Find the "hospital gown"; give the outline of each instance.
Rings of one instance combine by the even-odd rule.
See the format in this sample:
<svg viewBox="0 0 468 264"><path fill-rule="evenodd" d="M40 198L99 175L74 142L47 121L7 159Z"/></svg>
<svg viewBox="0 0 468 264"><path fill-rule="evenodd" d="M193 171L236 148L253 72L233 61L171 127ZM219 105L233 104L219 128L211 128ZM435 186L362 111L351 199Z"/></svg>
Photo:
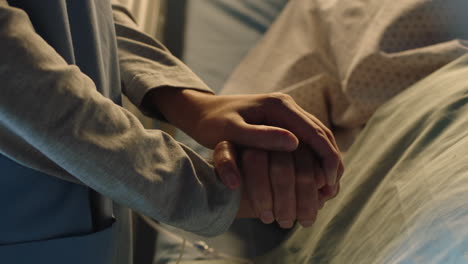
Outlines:
<svg viewBox="0 0 468 264"><path fill-rule="evenodd" d="M335 132L339 145L345 151L378 107L414 83L467 52L468 24L466 17L468 2L461 0L316 0L291 0L265 35L238 66L222 90L223 94L250 93L283 92L291 95L305 110L315 115Z"/></svg>

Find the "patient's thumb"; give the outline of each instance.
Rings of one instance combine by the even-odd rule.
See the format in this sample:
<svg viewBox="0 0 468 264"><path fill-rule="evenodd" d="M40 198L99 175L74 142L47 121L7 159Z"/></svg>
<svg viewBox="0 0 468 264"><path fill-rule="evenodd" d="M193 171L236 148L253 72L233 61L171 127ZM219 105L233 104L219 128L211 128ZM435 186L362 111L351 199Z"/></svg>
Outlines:
<svg viewBox="0 0 468 264"><path fill-rule="evenodd" d="M233 190L240 187L241 181L241 177L237 163L237 156L236 151L234 145L227 141L222 141L216 145L213 155L213 161L216 173L222 183L229 188Z"/></svg>

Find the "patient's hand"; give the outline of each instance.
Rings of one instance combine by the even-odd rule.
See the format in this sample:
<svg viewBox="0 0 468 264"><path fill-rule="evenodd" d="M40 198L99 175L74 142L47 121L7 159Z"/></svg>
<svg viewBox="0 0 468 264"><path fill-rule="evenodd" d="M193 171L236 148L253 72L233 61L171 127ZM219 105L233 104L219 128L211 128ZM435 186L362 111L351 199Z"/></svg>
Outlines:
<svg viewBox="0 0 468 264"><path fill-rule="evenodd" d="M325 175L318 161L315 156L307 146L300 145L298 149L292 153L282 152L268 152L260 150L246 149L242 155L242 170L244 177L244 185L246 189L247 195L257 216L265 223L271 223L275 219L282 228L291 228L296 219L303 227L310 227L315 221L319 209L323 207L325 201L335 196L338 190L335 186L331 187L326 184Z"/></svg>
<svg viewBox="0 0 468 264"><path fill-rule="evenodd" d="M291 153L285 152L270 152L254 149L246 149L241 153L242 169L244 182L243 197L238 215L240 217L258 217L265 223L271 223L276 220L282 228L291 228L295 220L305 227L311 226L315 220L319 209L323 206L324 202L336 196L339 189L339 183L333 186L326 185L325 175L317 159L309 148L301 144L297 150ZM233 186L228 177L223 176L231 173L240 179L240 174L237 168L235 149L229 142L222 142L215 148L214 162L221 179L227 186ZM343 169L342 165L338 174L341 176Z"/></svg>

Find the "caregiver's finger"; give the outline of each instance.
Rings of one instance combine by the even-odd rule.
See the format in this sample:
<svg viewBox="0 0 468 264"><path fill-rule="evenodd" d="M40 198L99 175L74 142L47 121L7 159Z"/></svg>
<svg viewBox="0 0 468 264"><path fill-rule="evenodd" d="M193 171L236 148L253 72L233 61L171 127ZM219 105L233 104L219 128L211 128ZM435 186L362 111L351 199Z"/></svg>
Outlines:
<svg viewBox="0 0 468 264"><path fill-rule="evenodd" d="M301 108L300 107L296 102L297 107L307 116L314 122L318 125L320 126L327 136L330 142L334 145L336 149L340 152L339 148L332 131L320 120L315 116Z"/></svg>
<svg viewBox="0 0 468 264"><path fill-rule="evenodd" d="M269 178L268 155L266 151L255 149L245 149L242 154L242 169L244 176L244 186L253 208L257 215L263 223L269 224L274 221L273 206L273 202L270 179Z"/></svg>
<svg viewBox="0 0 468 264"><path fill-rule="evenodd" d="M291 102L296 105L296 106L299 110L300 111L309 118L315 123L319 126L320 126L329 140L334 146L335 147L340 158L340 161L337 172L337 179L341 178L344 168L343 160L341 156L341 152L337 143L334 136L333 132L320 120L315 116L305 110L298 105L296 101Z"/></svg>
<svg viewBox="0 0 468 264"><path fill-rule="evenodd" d="M216 173L221 181L224 185L231 189L236 189L240 186L241 178L239 170L237 165L236 156L237 158L236 151L234 145L227 141L222 141L216 145L213 155L213 161Z"/></svg>
<svg viewBox="0 0 468 264"><path fill-rule="evenodd" d="M270 168L270 176L273 193L274 209L275 217L279 225L283 228L292 228L296 217L296 205L295 182L295 174L294 161L291 153L283 152L270 152L270 160L269 164Z"/></svg>
<svg viewBox="0 0 468 264"><path fill-rule="evenodd" d="M306 147L300 145L298 149L294 152L296 183L296 199L297 207L296 211L297 219L303 227L310 227L315 222L319 205L318 202L318 189L316 183L316 173L321 168L317 168L319 165L312 153L310 153Z"/></svg>
<svg viewBox="0 0 468 264"><path fill-rule="evenodd" d="M293 133L283 128L265 125L249 124L243 120L239 120L236 125L232 127L228 133L230 133L232 141L238 144L252 148L256 148L271 151L292 151L296 149L299 141Z"/></svg>
<svg viewBox="0 0 468 264"><path fill-rule="evenodd" d="M335 147L339 156L339 161L337 171L337 179L335 182L339 180L344 172L344 164L343 159L341 154L341 150L340 150L333 133L326 125L321 122L318 118L304 110L304 109L300 108L303 112L306 115L318 125L320 126L325 133L329 140Z"/></svg>
<svg viewBox="0 0 468 264"><path fill-rule="evenodd" d="M332 142L328 139L328 135L317 122L309 118L294 101L290 96L284 94L276 93L274 94L269 94L267 100L263 103L265 104L264 111L265 118L269 124L284 128L293 133L303 142L310 146L319 156L327 177L327 183L331 185L335 184L337 177L338 169L341 158L338 150Z"/></svg>

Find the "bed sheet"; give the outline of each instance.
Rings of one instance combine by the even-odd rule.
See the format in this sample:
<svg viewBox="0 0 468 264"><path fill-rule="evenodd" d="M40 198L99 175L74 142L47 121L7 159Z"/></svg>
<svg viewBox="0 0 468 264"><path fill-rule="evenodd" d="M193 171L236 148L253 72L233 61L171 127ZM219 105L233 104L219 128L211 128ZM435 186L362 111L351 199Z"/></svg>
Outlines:
<svg viewBox="0 0 468 264"><path fill-rule="evenodd" d="M347 167L342 180L342 191L336 199L329 202L321 212L314 226L307 229L297 227L291 237L272 253L257 259L256 263L329 263L333 264L352 263L468 263L468 56L466 55L409 88L388 102L376 112L350 149L344 161Z"/></svg>

